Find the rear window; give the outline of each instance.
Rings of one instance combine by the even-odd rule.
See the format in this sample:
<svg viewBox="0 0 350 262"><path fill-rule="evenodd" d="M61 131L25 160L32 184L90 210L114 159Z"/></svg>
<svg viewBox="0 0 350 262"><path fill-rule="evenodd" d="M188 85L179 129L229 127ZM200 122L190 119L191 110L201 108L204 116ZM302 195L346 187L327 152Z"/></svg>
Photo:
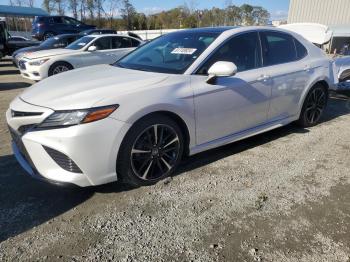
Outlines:
<svg viewBox="0 0 350 262"><path fill-rule="evenodd" d="M300 59L301 59L307 56L307 51L306 49L298 40L294 39L294 41L297 53L297 58Z"/></svg>
<svg viewBox="0 0 350 262"><path fill-rule="evenodd" d="M296 49L294 42L293 37L287 34L282 33L278 32L262 32L263 56L264 66L268 66L286 63L297 60L297 56Z"/></svg>

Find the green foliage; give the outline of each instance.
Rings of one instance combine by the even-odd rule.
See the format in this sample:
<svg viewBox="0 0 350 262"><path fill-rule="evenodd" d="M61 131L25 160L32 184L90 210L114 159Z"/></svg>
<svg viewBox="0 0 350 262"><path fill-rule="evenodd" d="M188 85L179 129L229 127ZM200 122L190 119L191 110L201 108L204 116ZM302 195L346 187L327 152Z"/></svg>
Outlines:
<svg viewBox="0 0 350 262"><path fill-rule="evenodd" d="M149 15L137 12L130 0L44 0L43 6L48 12L55 13L67 11L73 14L82 20L101 27L110 28L114 28L118 30L138 30L190 28L198 27L215 26L248 25L265 25L269 22L270 15L268 11L262 7L245 4L239 7L232 4L232 1L227 1L227 6L224 8L216 8L200 10L195 9L196 4L192 3L189 8L188 4L155 14ZM115 17L118 12L121 17ZM62 10L63 7L67 9Z"/></svg>

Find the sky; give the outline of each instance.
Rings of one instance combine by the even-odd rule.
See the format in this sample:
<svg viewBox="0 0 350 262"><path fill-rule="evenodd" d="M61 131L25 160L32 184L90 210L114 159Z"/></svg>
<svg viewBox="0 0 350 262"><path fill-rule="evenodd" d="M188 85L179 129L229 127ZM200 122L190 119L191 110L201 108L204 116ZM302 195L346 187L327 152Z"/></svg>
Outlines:
<svg viewBox="0 0 350 262"><path fill-rule="evenodd" d="M163 10L167 10L184 4L184 2L195 2L198 4L197 8L200 9L215 7L223 8L227 2L227 0L197 0L193 1L177 0L131 0L131 3L136 7L137 11L147 13L145 14L156 13ZM257 5L261 6L265 8L270 12L272 20L276 20L283 19L287 18L289 4L289 0L231 0L232 4L239 6L245 3L252 5ZM35 0L35 5L41 8L42 0ZM0 4L4 5L8 4L9 0L0 0Z"/></svg>

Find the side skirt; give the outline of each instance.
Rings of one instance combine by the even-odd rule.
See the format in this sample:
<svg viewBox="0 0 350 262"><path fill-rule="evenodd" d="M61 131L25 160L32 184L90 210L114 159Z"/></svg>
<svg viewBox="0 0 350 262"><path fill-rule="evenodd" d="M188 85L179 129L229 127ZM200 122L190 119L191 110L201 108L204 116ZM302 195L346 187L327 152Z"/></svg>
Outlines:
<svg viewBox="0 0 350 262"><path fill-rule="evenodd" d="M195 147L190 148L190 154L188 155L193 155L204 151L218 147L235 142L241 140L275 129L286 125L298 119L298 117L294 115L286 118L280 119L270 122L245 130L211 141L199 145L193 146Z"/></svg>

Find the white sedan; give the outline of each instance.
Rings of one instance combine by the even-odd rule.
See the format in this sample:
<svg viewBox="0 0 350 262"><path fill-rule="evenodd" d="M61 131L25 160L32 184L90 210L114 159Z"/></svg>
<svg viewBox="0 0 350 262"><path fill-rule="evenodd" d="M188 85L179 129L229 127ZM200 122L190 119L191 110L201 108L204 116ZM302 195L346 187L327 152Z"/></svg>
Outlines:
<svg viewBox="0 0 350 262"><path fill-rule="evenodd" d="M27 89L12 102L6 116L13 139L13 150L18 161L29 174L37 178L62 183L72 183L79 186L92 186L119 180L139 186L152 184L172 174L184 155L191 155L255 135L297 121L302 127L310 127L320 122L328 100L328 90L332 88L333 78L330 61L321 50L297 34L280 29L265 27L220 27L185 30L167 34L142 46L112 65L100 65L79 69L54 76Z"/></svg>
<svg viewBox="0 0 350 262"><path fill-rule="evenodd" d="M28 54L19 61L18 65L22 76L31 80L38 81L53 75L77 68L100 64L108 64L112 63L133 50L143 42L140 40L129 36L110 34L111 35L104 34L106 35L91 35L80 38L65 48L61 49L53 49L34 52Z"/></svg>

